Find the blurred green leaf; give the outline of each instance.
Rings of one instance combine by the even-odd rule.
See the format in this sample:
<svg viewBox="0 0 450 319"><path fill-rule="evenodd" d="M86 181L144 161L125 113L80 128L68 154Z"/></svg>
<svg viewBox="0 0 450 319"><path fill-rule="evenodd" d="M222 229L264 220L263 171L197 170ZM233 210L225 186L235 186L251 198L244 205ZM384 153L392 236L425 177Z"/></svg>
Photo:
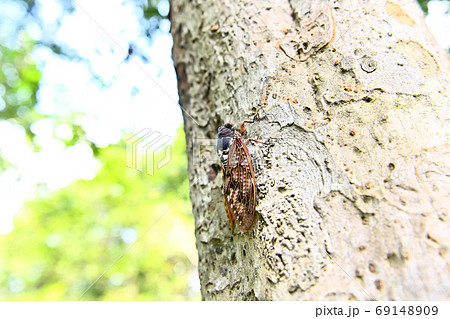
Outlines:
<svg viewBox="0 0 450 319"><path fill-rule="evenodd" d="M175 200L174 205L84 296L82 300L186 300L199 299L199 293L188 284L197 279L196 266L197 257L194 242L194 223L187 191L177 202L178 196L188 189L184 135L181 128L172 147L172 158L168 164L150 176L126 167L126 148L124 143L99 150L98 157L104 166L93 180L76 182L68 187L44 197L37 198L27 203L24 209L15 218L14 230L9 234L0 236L0 300L75 300L105 270L119 257L132 241L136 239L166 211Z"/></svg>

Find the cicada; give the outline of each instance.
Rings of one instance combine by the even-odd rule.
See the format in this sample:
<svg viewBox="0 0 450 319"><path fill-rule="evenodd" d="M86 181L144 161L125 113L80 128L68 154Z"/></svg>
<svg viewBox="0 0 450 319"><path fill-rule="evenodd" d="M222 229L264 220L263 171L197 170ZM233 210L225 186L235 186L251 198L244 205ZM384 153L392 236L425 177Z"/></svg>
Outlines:
<svg viewBox="0 0 450 319"><path fill-rule="evenodd" d="M227 123L218 129L217 152L222 163L224 200L226 213L230 224L231 231L233 231L233 219L240 228L243 232L248 232L251 228L255 220L256 192L255 178L249 153L246 145L241 136L244 131L244 121L241 125L241 134L235 130L232 123Z"/></svg>

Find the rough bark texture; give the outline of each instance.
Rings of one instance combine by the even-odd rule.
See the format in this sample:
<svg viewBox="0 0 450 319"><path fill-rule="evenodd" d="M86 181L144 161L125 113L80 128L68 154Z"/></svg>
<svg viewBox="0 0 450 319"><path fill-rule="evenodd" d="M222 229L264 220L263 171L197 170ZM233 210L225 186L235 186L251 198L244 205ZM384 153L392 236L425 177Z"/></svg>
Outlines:
<svg viewBox="0 0 450 319"><path fill-rule="evenodd" d="M178 77L180 100L183 109L191 181L198 180L190 190L195 220L202 297L207 300L363 300L448 299L450 290L449 251L449 167L448 120L449 106L448 57L440 52L424 24L423 14L415 1L376 0L372 1L247 1L173 0L171 10L172 32L174 39L173 56ZM249 145L258 187L257 219L252 230L245 235L237 229L231 235L223 203L221 171L214 147L218 126L228 121L235 123L249 119L249 113L258 114L255 123L247 125L247 137L275 141L273 146Z"/></svg>

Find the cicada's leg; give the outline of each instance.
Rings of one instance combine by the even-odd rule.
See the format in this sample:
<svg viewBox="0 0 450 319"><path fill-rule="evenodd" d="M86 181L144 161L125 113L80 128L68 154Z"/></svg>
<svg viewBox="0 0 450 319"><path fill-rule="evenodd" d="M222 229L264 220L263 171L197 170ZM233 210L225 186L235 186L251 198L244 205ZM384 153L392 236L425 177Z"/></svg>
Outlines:
<svg viewBox="0 0 450 319"><path fill-rule="evenodd" d="M257 140L249 138L250 139L247 139L245 143L248 144L250 141L263 144L267 145L271 145L272 144L268 142L264 142Z"/></svg>
<svg viewBox="0 0 450 319"><path fill-rule="evenodd" d="M245 123L254 123L255 118L251 119L253 120L246 120L241 122L240 125L240 129L241 137L245 132ZM247 144L251 141L258 143L264 144L266 145L270 145L272 144L268 142L264 142L249 138L245 142L245 144Z"/></svg>
<svg viewBox="0 0 450 319"><path fill-rule="evenodd" d="M250 120L246 120L240 123L240 132L242 136L245 132L245 123L254 123L254 119Z"/></svg>

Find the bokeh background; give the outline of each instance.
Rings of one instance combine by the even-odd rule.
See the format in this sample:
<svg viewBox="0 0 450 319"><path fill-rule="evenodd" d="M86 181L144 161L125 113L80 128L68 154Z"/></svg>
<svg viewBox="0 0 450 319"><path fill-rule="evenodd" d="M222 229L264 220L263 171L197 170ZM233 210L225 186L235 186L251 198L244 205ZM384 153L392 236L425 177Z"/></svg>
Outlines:
<svg viewBox="0 0 450 319"><path fill-rule="evenodd" d="M194 232L194 223L189 199L185 140L176 85L176 77L171 56L172 42L168 17L170 4L164 0L0 0L0 300L91 300L200 300ZM170 161L152 174L127 164L127 141L145 128L171 138ZM419 1L427 16L427 22L438 43L448 50L450 46L450 1Z"/></svg>

